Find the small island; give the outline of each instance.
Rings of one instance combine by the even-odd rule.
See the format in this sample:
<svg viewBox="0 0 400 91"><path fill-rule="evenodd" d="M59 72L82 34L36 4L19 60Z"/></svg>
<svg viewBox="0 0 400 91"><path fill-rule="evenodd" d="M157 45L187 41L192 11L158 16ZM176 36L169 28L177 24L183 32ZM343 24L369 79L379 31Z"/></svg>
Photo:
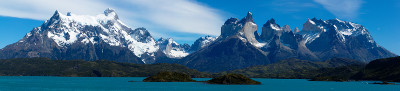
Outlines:
<svg viewBox="0 0 400 91"><path fill-rule="evenodd" d="M374 84L387 85L395 85L395 83L390 83L386 81L382 81L381 83L377 82L371 83Z"/></svg>
<svg viewBox="0 0 400 91"><path fill-rule="evenodd" d="M241 74L229 74L225 75L211 79L212 80L207 81L207 83L212 84L219 84L234 85L256 85L261 84L261 82L255 81Z"/></svg>
<svg viewBox="0 0 400 91"><path fill-rule="evenodd" d="M147 77L147 78L142 81L144 82L195 82L195 80L194 80L188 75L182 73L174 72L159 72L159 73L153 76Z"/></svg>

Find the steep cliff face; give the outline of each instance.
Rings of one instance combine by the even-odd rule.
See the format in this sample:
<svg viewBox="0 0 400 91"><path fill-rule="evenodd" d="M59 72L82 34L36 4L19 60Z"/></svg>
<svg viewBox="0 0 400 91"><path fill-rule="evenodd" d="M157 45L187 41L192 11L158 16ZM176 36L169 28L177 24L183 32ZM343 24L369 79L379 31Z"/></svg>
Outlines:
<svg viewBox="0 0 400 91"><path fill-rule="evenodd" d="M263 25L262 30L261 38L262 40L268 42L273 40L270 39L272 39L276 36L280 37L283 31L279 25L277 24L276 23L274 19L271 19L269 20Z"/></svg>
<svg viewBox="0 0 400 91"><path fill-rule="evenodd" d="M254 22L253 18L252 17L252 13L248 12L246 17L245 17L239 21L237 18L232 18L228 19L225 23L221 28L221 34L220 38L224 38L232 36L238 36L244 40L245 41L247 41L253 45L258 46L261 44L258 41L258 39L260 36L257 30L257 26Z"/></svg>
<svg viewBox="0 0 400 91"><path fill-rule="evenodd" d="M243 68L251 66L271 63L267 57L266 54L261 51L257 46L261 46L257 39L259 36L258 32L256 31L257 27L254 23L251 13L248 13L247 16L239 21L238 19L234 18L228 19L225 23L221 28L221 35L213 42L205 48L199 50L189 55L182 59L181 63L191 68L197 69L197 70L201 71L218 72L223 71Z"/></svg>
<svg viewBox="0 0 400 91"><path fill-rule="evenodd" d="M264 52L268 53L268 58L272 61L277 61L289 58L296 58L310 60L318 60L318 59L314 54L310 52L306 46L301 44L300 42L301 42L303 38L299 35L295 34L290 28L287 24L283 27L281 27L277 24L276 23L274 19L269 19L263 26L262 34L261 35L261 39L265 45L261 48Z"/></svg>

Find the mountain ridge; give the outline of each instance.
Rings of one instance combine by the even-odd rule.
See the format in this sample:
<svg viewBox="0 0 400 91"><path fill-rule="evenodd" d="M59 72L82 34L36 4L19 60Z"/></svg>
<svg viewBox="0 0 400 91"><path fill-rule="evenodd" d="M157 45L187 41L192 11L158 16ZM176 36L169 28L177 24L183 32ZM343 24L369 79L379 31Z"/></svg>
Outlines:
<svg viewBox="0 0 400 91"><path fill-rule="evenodd" d="M397 56L384 48L378 45L373 39L366 28L361 25L350 22L342 21L338 19L325 20L313 18L314 19L308 19L304 25L302 31L298 31L298 28L293 32L288 25L281 27L276 23L275 19L268 20L263 26L261 36L257 31L257 26L253 21L252 14L249 12L245 17L240 20L236 18L231 18L227 20L221 28L221 35L207 48L196 52L185 57L182 64L201 71L206 71L215 72L239 69L251 66L268 64L290 58L297 58L303 60L321 61L339 57L340 58L346 58L358 60L364 62L368 62L375 59ZM235 39L240 40L235 42L231 39Z"/></svg>
<svg viewBox="0 0 400 91"><path fill-rule="evenodd" d="M207 36L199 38L192 45L186 44L178 44L171 38L155 40L145 27L133 29L127 26L120 20L115 10L108 8L103 13L96 16L76 15L70 12L64 15L57 11L53 15L50 19L45 21L41 26L35 28L16 43L8 45L0 50L0 59L17 58L46 57L58 60L66 60L81 59L90 61L102 59L141 64L164 63L179 63L202 71L217 72L238 69L256 65L263 65L272 63L289 58L296 58L304 60L320 61L338 57L358 60L364 62L368 62L375 59L397 56L376 43L366 28L362 25L336 19L325 20L313 18L306 21L303 25L303 29L294 28L294 31L287 25L281 26L277 24L275 19L270 19L263 25L261 35L257 30L257 26L253 19L253 15L250 11L243 19L233 18L228 19L221 27L221 35L216 37Z"/></svg>
<svg viewBox="0 0 400 91"><path fill-rule="evenodd" d="M145 63L149 64L154 63L157 58L165 58L162 56L166 56L169 58L180 58L181 56L176 57L174 56L168 56L170 52L157 52L165 50L158 47L160 47L156 40L151 35L146 28L141 27L134 29L132 29L125 25L118 17L114 9L108 8L101 14L95 16L81 15L76 15L70 12L65 15L56 10L51 18L47 20L40 26L35 28L30 32L26 34L24 38L15 43L2 48L1 51L4 55L0 55L0 58L4 59L13 58L47 57L54 59L63 60L82 59L91 61L92 60L97 60L101 59L114 60L122 62L141 63ZM114 55L106 54L110 57L105 56L99 57L97 56L103 55L104 49L114 51ZM95 48L101 45L110 47L104 48ZM5 54L5 51L13 53L11 54ZM143 61L141 62L134 62L129 60ZM47 43L46 45L38 45L36 44ZM77 46L80 49L72 49ZM127 53L125 54L119 54L121 53Z"/></svg>

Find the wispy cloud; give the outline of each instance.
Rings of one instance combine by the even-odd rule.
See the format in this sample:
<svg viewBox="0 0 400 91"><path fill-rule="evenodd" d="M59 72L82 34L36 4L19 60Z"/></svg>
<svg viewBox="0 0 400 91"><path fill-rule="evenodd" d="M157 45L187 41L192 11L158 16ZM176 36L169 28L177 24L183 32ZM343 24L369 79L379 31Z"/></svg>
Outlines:
<svg viewBox="0 0 400 91"><path fill-rule="evenodd" d="M100 13L107 8L114 8L117 12L122 21L127 23L130 27L145 27L150 29L150 31L167 31L182 32L199 34L216 35L220 35L220 27L223 23L224 19L218 14L218 10L209 7L201 4L193 0L119 0L118 2L114 0L0 0L0 15L13 17L34 19L39 20L44 20L48 19L52 15L55 10L58 10L65 13L70 12L77 14L82 14L95 15Z"/></svg>
<svg viewBox="0 0 400 91"><path fill-rule="evenodd" d="M359 9L360 9L363 2L362 0L313 0L316 2L320 4L326 9L332 13L337 17L339 18L343 18L348 19L355 18L357 17L359 13Z"/></svg>
<svg viewBox="0 0 400 91"><path fill-rule="evenodd" d="M64 12L71 11L80 14L89 14L93 15L101 13L101 11L105 9L104 7L112 7L104 3L95 1L96 0L1 0L0 3L0 15L5 16L34 19L39 20L43 20L47 19L53 14L55 10L63 11Z"/></svg>

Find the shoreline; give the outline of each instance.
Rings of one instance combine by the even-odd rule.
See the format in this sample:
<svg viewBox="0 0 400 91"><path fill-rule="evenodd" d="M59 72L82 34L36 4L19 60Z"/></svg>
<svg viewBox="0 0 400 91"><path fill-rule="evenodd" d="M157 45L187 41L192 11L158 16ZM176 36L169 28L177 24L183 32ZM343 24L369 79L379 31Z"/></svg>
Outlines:
<svg viewBox="0 0 400 91"><path fill-rule="evenodd" d="M0 76L0 78L3 77L59 77L74 78L147 78L145 77L83 77L85 76L80 77L76 76L77 77L73 76L75 77L69 76ZM374 82L383 82L379 80L350 80L348 81L316 81L319 82L364 82L362 81L367 82L365 81ZM250 78L255 80L258 79L274 79L278 80L282 79L287 80L305 80L310 81L310 79L296 79L280 78ZM211 78L191 78L194 79L213 79ZM400 82L396 82L388 81L386 82L396 83L400 84ZM207 82L205 81L194 81L197 82ZM140 82L142 81L138 81L136 82Z"/></svg>

